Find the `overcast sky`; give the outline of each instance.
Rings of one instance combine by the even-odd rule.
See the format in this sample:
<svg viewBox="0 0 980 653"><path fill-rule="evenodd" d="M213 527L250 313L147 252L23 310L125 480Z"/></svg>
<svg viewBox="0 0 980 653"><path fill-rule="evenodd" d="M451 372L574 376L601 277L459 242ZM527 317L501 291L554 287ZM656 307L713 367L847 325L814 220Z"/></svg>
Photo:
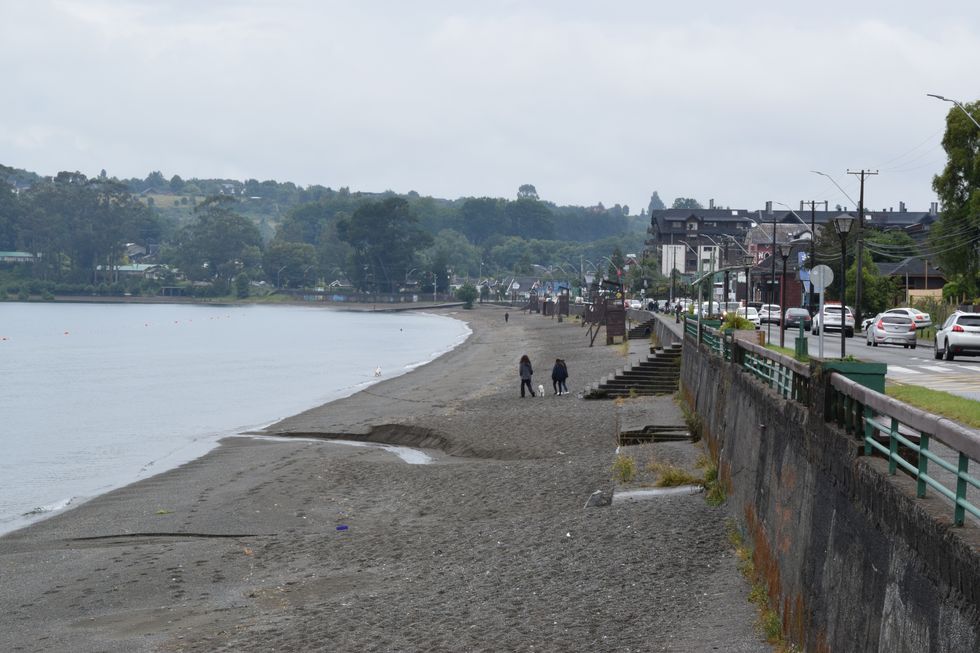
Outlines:
<svg viewBox="0 0 980 653"><path fill-rule="evenodd" d="M980 2L808 2L734 2L727 0L668 3L641 1L432 1L230 0L186 1L0 0L0 163L49 175L66 170L142 178L155 169L169 176L272 180L372 191L417 192L438 197L491 196L514 198L519 184L534 183L542 199L565 205L626 204L637 214L656 189L667 204L680 195L735 208L758 209L768 200L793 205L812 199L853 206L817 169L832 175L855 201L858 181L847 170L879 170L866 184L867 207L926 210L935 198L930 181L946 162L940 142L950 104L925 96L934 92L966 103L980 99Z"/></svg>

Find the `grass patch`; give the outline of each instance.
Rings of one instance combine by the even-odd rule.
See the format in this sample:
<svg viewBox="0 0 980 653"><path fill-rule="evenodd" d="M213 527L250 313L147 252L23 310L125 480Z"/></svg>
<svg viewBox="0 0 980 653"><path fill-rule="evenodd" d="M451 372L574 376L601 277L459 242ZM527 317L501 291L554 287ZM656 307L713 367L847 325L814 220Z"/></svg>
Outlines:
<svg viewBox="0 0 980 653"><path fill-rule="evenodd" d="M980 428L980 402L940 391L933 390L914 385L888 385L885 390L885 394L893 398L931 413L951 419L974 428Z"/></svg>
<svg viewBox="0 0 980 653"><path fill-rule="evenodd" d="M656 487L675 487L687 485L695 485L702 486L704 483L704 479L676 466L652 460L647 464L647 470L657 474Z"/></svg>
<svg viewBox="0 0 980 653"><path fill-rule="evenodd" d="M615 480L625 483L631 482L636 476L637 469L635 460L630 456L623 454L618 454L612 466L613 476Z"/></svg>
<svg viewBox="0 0 980 653"><path fill-rule="evenodd" d="M724 503L727 499L727 495L724 487L719 477L717 464L706 455L702 455L697 462L698 467L704 471L703 483L706 493L706 500L709 505L714 506L718 506Z"/></svg>

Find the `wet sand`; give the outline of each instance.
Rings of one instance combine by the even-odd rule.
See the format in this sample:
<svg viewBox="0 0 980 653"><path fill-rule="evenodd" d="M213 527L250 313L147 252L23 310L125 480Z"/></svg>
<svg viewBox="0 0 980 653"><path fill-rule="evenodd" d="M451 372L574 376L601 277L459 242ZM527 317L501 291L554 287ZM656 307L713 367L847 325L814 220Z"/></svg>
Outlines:
<svg viewBox="0 0 980 653"><path fill-rule="evenodd" d="M506 325L501 307L442 311L469 322L474 334L461 346L428 365L271 426L266 432L304 437L291 442L235 437L199 460L92 500L70 511L0 539L0 651L490 651L513 650L580 651L768 651L753 628L755 615L727 538L725 509L707 506L702 495L672 495L596 508L583 507L593 490L613 490L611 468L620 420L681 420L672 398L628 400L625 404L580 399L578 391L625 364L620 347L590 346L582 326L513 310ZM388 452L313 441L307 436L359 439L421 447L435 459L431 465L411 465ZM692 468L701 448L690 442L644 446L644 455ZM544 384L546 396L520 399L517 360L525 352L535 365L534 385ZM549 372L556 356L568 361L570 396L554 397Z"/></svg>

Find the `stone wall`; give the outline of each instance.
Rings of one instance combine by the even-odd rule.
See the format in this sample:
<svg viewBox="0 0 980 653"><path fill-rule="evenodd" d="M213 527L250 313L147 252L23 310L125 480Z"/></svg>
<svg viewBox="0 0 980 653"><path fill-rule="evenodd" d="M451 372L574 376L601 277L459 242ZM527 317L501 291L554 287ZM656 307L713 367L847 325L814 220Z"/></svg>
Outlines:
<svg viewBox="0 0 980 653"><path fill-rule="evenodd" d="M905 475L888 476L883 459L863 457L858 439L823 421L824 389L814 379L810 407L783 399L736 365L724 362L685 340L680 384L684 398L701 420L705 436L728 491L727 504L753 551L755 567L782 616L785 635L812 652L953 652L980 651L980 538L975 527L952 528L952 504L935 497L916 500L914 483Z"/></svg>

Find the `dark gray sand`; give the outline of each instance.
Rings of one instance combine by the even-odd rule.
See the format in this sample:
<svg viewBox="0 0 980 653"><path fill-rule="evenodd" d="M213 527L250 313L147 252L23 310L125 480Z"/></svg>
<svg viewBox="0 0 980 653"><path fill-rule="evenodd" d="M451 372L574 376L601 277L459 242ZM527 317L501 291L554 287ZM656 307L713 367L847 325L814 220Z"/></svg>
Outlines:
<svg viewBox="0 0 980 653"><path fill-rule="evenodd" d="M585 402L575 393L625 363L621 347L589 346L582 326L513 310L505 326L502 308L480 307L472 311L445 311L470 323L474 333L466 343L428 366L277 424L267 432L342 436L429 447L434 464L411 466L388 452L321 442L232 438L199 460L90 501L70 511L0 539L0 651L769 651L754 629L755 613L726 534L726 509L709 507L701 494L583 508L593 490L613 490L611 471L619 420L682 420L671 398ZM673 443L632 448L641 467L650 458L691 467L701 452L699 445ZM517 363L522 352L529 355L546 396L520 399ZM567 359L572 396L553 397L549 372L556 356Z"/></svg>

